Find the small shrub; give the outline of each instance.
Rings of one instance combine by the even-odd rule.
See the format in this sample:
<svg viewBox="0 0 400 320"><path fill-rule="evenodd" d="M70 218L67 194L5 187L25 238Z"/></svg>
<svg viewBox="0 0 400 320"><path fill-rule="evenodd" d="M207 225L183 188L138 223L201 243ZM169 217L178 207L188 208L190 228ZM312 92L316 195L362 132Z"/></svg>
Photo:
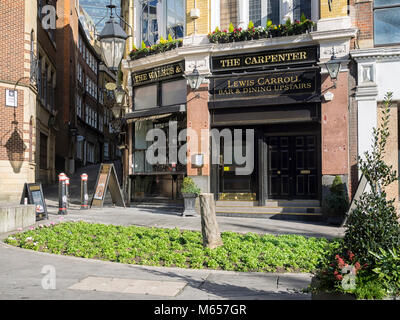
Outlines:
<svg viewBox="0 0 400 320"><path fill-rule="evenodd" d="M344 245L358 256L363 263L373 266L378 262L377 257L370 252L378 253L380 249L387 250L400 247L400 226L394 205L394 199L387 199L385 188L393 182L397 180L397 173L389 166L384 161L385 150L387 139L389 135L389 130L388 126L389 122L392 93L388 93L385 97L384 103L385 105L382 112L382 123L379 129L374 128L372 151L364 153L365 160L359 157L359 165L360 169L367 180L371 190L362 194L359 200L355 201L356 207L350 214L346 223L346 228L344 239Z"/></svg>
<svg viewBox="0 0 400 320"><path fill-rule="evenodd" d="M201 189L197 187L192 178L188 177L185 177L182 184L181 193L184 194L184 193L189 194L195 194L199 195L201 193Z"/></svg>

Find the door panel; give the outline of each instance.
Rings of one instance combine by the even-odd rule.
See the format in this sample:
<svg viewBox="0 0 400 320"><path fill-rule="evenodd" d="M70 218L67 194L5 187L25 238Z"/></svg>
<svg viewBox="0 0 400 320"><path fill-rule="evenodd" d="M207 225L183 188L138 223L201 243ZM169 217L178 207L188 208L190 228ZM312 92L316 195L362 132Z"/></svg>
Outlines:
<svg viewBox="0 0 400 320"><path fill-rule="evenodd" d="M299 135L296 136L267 137L268 155L268 197L277 199L306 198L308 199L317 197L318 184L317 183L317 153L316 136L310 135Z"/></svg>

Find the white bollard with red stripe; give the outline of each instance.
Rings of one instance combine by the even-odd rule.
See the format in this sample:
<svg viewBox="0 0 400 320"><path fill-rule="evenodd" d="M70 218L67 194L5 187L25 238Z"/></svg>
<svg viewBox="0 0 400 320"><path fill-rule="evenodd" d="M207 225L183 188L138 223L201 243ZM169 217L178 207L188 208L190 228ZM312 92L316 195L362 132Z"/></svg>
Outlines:
<svg viewBox="0 0 400 320"><path fill-rule="evenodd" d="M88 200L88 187L87 189L88 175L85 173L84 172L81 176L81 210L87 210L89 209Z"/></svg>
<svg viewBox="0 0 400 320"><path fill-rule="evenodd" d="M58 214L61 215L66 215L67 213L67 202L66 185L67 175L66 177L65 173L60 173L58 177L59 179L59 207Z"/></svg>

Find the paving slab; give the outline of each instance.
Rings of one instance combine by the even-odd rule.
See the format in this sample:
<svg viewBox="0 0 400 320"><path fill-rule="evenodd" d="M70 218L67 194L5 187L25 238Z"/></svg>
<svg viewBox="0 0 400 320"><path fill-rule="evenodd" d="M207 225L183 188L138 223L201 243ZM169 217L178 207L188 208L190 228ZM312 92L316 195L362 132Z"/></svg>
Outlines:
<svg viewBox="0 0 400 320"><path fill-rule="evenodd" d="M0 300L16 299L59 300L75 300L79 299L92 300L108 299L113 300L130 299L141 300L145 299L158 300L204 300L211 299L216 300L235 299L310 299L310 295L303 293L300 289L307 287L312 277L308 274L285 274L237 272L210 270L198 270L130 265L118 263L43 253L10 246L0 242ZM43 272L45 266L49 266L55 269L55 289L43 289L42 282L48 274ZM286 281L279 280L277 287L277 277Z"/></svg>

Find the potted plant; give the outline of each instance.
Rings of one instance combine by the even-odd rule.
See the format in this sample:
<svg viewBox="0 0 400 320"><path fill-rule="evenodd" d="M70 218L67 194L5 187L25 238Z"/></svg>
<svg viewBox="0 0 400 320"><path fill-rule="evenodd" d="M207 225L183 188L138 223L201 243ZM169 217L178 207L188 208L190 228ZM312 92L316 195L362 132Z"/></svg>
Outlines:
<svg viewBox="0 0 400 320"><path fill-rule="evenodd" d="M192 178L188 177L185 177L182 184L181 193L184 199L184 210L182 214L182 216L195 216L198 214L195 210L195 205L197 196L200 194L201 190L197 187Z"/></svg>

